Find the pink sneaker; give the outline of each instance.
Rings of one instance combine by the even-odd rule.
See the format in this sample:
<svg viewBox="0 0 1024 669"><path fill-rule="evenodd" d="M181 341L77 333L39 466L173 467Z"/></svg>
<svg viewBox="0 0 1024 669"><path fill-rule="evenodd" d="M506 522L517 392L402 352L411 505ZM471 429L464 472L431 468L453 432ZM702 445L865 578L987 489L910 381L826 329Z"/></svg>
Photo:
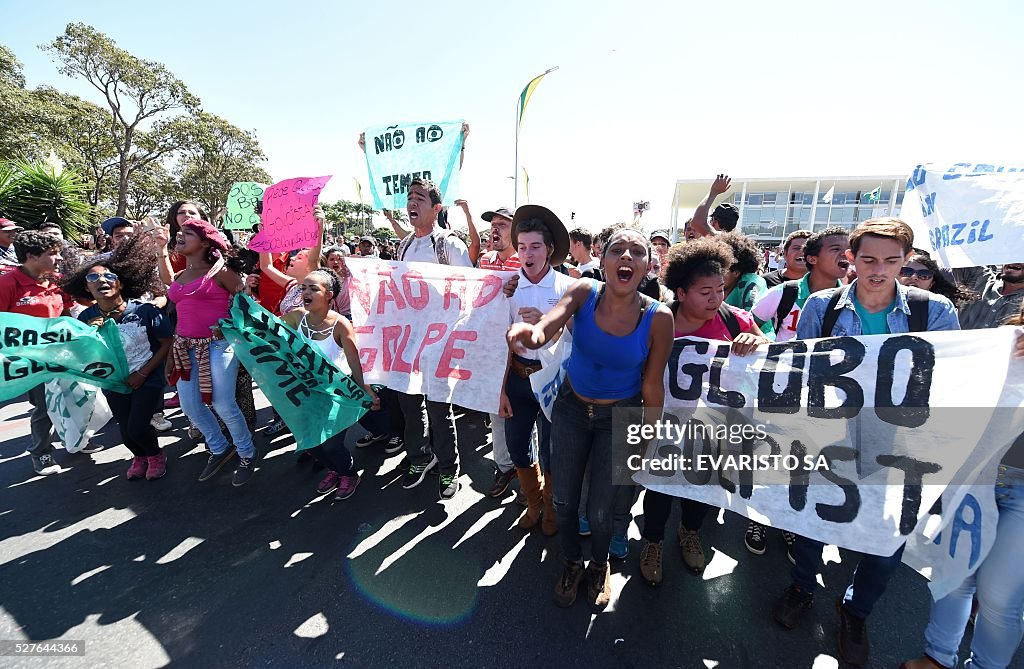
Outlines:
<svg viewBox="0 0 1024 669"><path fill-rule="evenodd" d="M148 464L148 470L146 473L147 480L153 480L163 477L166 473L166 455L161 453L155 456L150 456L147 458Z"/></svg>
<svg viewBox="0 0 1024 669"><path fill-rule="evenodd" d="M342 500L347 499L353 495L360 481L360 477L357 474L352 476L339 476L339 479L337 489L335 496L335 500Z"/></svg>
<svg viewBox="0 0 1024 669"><path fill-rule="evenodd" d="M144 478L147 474L148 460L146 457L133 457L131 464L126 473L127 480L136 480Z"/></svg>
<svg viewBox="0 0 1024 669"><path fill-rule="evenodd" d="M336 472L332 470L329 470L326 476L318 485L316 489L318 494L327 494L335 490L339 484L340 475Z"/></svg>
<svg viewBox="0 0 1024 669"><path fill-rule="evenodd" d="M180 408L180 401L179 396L176 391L172 396L172 397L164 401L164 406L167 408Z"/></svg>

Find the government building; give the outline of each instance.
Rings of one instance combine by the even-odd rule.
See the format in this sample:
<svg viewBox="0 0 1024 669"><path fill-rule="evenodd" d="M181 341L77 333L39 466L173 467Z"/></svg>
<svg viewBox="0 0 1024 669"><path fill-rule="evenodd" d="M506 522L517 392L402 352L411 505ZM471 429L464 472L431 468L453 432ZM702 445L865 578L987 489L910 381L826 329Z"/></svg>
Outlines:
<svg viewBox="0 0 1024 669"><path fill-rule="evenodd" d="M906 187L906 175L886 175L882 176L783 178L732 178L731 189L716 199L715 206L728 201L738 208L740 215L738 230L767 246L781 242L790 233L799 229L820 230L830 225L838 225L852 229L857 223L879 216L898 215ZM674 239L681 239L683 226L696 207L707 194L713 180L677 180L672 202L671 229Z"/></svg>

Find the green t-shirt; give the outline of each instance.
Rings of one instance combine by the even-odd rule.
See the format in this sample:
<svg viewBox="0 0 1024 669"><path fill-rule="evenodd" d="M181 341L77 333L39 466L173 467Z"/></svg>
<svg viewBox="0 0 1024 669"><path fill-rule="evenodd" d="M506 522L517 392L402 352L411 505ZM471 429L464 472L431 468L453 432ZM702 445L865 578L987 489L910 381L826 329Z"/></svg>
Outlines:
<svg viewBox="0 0 1024 669"><path fill-rule="evenodd" d="M856 312L861 322L862 330L862 334L867 335L891 334L889 328L887 321L887 316L895 307L895 301L887 307L876 313L870 313L858 302L854 300Z"/></svg>
<svg viewBox="0 0 1024 669"><path fill-rule="evenodd" d="M767 290L767 285L764 279L760 276L754 273L742 274L734 288L725 299L725 303L745 310L749 312L757 298Z"/></svg>

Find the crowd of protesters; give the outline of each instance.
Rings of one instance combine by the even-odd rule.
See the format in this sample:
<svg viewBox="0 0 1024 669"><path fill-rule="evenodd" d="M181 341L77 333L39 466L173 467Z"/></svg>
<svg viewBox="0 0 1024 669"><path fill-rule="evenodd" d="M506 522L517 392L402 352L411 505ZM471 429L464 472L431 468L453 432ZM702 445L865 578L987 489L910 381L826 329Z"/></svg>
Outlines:
<svg viewBox="0 0 1024 669"><path fill-rule="evenodd" d="M163 411L178 405L209 453L199 481L211 479L230 464L235 487L254 477L258 456L252 380L218 330L235 294L243 291L276 315L370 394L375 408L364 417L357 450L381 444L387 454L403 453L401 488L416 489L434 471L442 501L458 495L462 482L458 435L454 405L363 383L350 307L346 258L351 255L518 272L506 285L509 354L497 414L489 415L494 478L483 486L492 498L504 498L516 482L524 509L516 528L558 538L564 561L552 597L560 607L572 606L582 586L589 604L599 610L613 597L609 560L629 558L626 529L637 494L644 494L636 568L645 583L655 587L665 578L664 543L674 497L613 481L612 410L634 411L636 422L656 420L664 402L664 376L675 337L692 336L731 342L731 355L743 356L772 341L1020 325L1024 288L1024 263L948 271L915 246L911 228L896 218L873 219L857 226L794 231L775 249L765 249L738 230L738 209L714 201L729 189L729 177L719 174L676 242L668 232L642 233L639 210L632 224L613 224L595 235L583 227L570 230L545 206L496 207L479 217L490 227L479 232L466 200L457 201L469 233L453 232L437 185L417 179L408 186L408 228L388 211L395 238L325 236L323 215L317 210L323 246L255 257L228 237L194 201L176 201L162 222L110 218L73 249L52 225L34 231L0 218L0 311L45 318L72 315L88 324L116 323L129 361L129 394L104 391L130 459L127 480L157 480L170 473L157 434L172 428ZM904 664L909 669L958 666L957 650L975 604L976 618L970 661L977 669L1008 666L1024 634L1024 574L1014 559L1024 532L1024 471L1003 463L997 485L1000 518L994 546L982 566L958 590L933 604L922 657ZM840 605L839 655L850 664L866 664L869 652L867 620L900 562L902 548L890 556L864 555ZM797 627L814 602L823 545L817 541L783 531L784 547L792 564L792 583L778 598L770 615L787 630ZM327 471L316 492L347 500L359 486L359 460L346 448L344 431L304 454ZM530 387L529 377L542 367L537 353L563 337L573 340L567 372L548 421ZM709 505L680 498L681 522L674 534L685 569L699 574L706 566L701 530ZM43 387L31 389L31 464L40 476L59 472ZM754 556L767 552L769 528L750 520L743 541ZM276 413L263 432L270 438L289 429ZM585 563L582 536L589 536L589 563Z"/></svg>

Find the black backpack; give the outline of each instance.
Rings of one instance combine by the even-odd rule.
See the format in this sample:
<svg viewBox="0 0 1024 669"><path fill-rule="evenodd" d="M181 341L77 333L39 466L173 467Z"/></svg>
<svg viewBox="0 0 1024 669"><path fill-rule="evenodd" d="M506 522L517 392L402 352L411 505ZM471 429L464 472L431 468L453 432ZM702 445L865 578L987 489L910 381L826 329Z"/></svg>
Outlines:
<svg viewBox="0 0 1024 669"><path fill-rule="evenodd" d="M800 280L788 280L783 283L782 295L773 322L774 329L778 333L781 325L789 314L796 302L798 297Z"/></svg>
<svg viewBox="0 0 1024 669"><path fill-rule="evenodd" d="M928 309L929 295L928 291L908 286L908 303L911 311L908 322L910 332L923 332L928 330ZM841 298L849 288L843 287L835 290L828 303L824 317L820 337L830 337L835 324L839 316L839 312L836 308Z"/></svg>
<svg viewBox="0 0 1024 669"><path fill-rule="evenodd" d="M731 339L735 339L741 332L741 328L736 316L726 303L724 301L720 306L718 311L720 316L724 322L730 334Z"/></svg>

